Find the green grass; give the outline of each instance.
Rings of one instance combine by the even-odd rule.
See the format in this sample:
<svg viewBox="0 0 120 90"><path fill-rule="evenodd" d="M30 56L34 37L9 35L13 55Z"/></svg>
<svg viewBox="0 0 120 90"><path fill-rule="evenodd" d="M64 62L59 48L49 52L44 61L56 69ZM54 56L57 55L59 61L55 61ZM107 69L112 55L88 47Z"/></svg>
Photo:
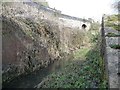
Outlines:
<svg viewBox="0 0 120 90"><path fill-rule="evenodd" d="M75 60L76 59L84 58L86 54L87 54L90 49L91 48L84 48L80 49L78 51L74 52L74 56L73 54Z"/></svg>
<svg viewBox="0 0 120 90"><path fill-rule="evenodd" d="M110 37L120 37L120 34L110 33L109 33L105 36Z"/></svg>
<svg viewBox="0 0 120 90"><path fill-rule="evenodd" d="M120 44L111 44L110 47L114 49L120 49Z"/></svg>

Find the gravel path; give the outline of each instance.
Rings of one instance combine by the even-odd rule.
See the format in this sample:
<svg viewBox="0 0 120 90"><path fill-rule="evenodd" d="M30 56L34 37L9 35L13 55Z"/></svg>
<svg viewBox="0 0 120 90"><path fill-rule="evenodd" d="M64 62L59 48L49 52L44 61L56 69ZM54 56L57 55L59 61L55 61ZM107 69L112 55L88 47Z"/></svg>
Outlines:
<svg viewBox="0 0 120 90"><path fill-rule="evenodd" d="M106 37L106 46L107 54L108 66L109 78L110 88L119 88L120 90L120 83L119 85L120 77L119 75L118 77L118 70L120 66L120 64L118 66L118 63L120 63L119 59L120 59L119 57L120 55L120 50L116 49L109 48L111 47L108 45L113 44L120 44L119 41L120 37ZM105 28L105 34L109 33L110 32L117 34L118 34L118 31L114 30L113 30L110 28Z"/></svg>

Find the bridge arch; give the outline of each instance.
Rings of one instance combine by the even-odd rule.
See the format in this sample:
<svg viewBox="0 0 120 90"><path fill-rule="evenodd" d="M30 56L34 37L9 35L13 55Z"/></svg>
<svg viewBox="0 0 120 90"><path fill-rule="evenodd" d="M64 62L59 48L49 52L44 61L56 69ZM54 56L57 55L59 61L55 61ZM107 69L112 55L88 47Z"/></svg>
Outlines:
<svg viewBox="0 0 120 90"><path fill-rule="evenodd" d="M87 25L86 24L82 24L81 28L82 26L82 29L86 29L87 27Z"/></svg>

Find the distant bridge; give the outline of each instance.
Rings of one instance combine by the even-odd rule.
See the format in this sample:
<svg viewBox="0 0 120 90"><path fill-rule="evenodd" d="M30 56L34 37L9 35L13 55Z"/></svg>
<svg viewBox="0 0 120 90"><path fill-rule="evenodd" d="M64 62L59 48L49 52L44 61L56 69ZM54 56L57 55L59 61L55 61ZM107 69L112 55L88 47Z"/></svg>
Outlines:
<svg viewBox="0 0 120 90"><path fill-rule="evenodd" d="M34 2L23 2L23 3L31 6L35 6L35 7L39 9L37 10L43 10L45 15L46 12L48 14L45 16L49 15L50 16L51 15L57 18L62 21L63 21L64 25L66 25L72 27L76 27L80 29L85 29L87 31L90 29L91 23L89 20L76 17L67 15L66 14L62 14L61 11L54 9L55 8L46 7L42 5L38 4Z"/></svg>

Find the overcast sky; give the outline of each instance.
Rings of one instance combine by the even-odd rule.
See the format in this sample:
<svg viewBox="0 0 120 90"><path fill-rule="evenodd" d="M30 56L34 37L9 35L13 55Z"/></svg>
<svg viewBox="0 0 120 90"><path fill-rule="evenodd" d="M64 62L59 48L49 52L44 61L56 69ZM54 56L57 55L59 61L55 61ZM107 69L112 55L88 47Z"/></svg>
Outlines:
<svg viewBox="0 0 120 90"><path fill-rule="evenodd" d="M55 7L57 9L62 11L62 13L78 17L83 18L94 18L95 20L99 20L99 21L101 20L101 16L104 14L109 14L113 13L113 11L111 7L111 4L116 0L47 0L49 4L49 6L53 8Z"/></svg>

